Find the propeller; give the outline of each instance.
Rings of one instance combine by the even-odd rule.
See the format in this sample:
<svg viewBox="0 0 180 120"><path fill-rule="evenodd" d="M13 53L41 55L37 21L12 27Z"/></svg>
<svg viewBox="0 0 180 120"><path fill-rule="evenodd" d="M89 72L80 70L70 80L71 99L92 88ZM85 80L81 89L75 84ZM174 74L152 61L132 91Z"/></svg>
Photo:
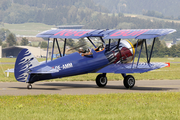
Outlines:
<svg viewBox="0 0 180 120"><path fill-rule="evenodd" d="M79 48L85 46L87 44L82 44L84 45L79 45L79 46L68 49L67 52L75 49L76 51L78 47Z"/></svg>
<svg viewBox="0 0 180 120"><path fill-rule="evenodd" d="M133 47L136 48L136 44L138 43L137 47L139 47L142 43L143 45L144 40L142 39L138 39L136 43L133 44Z"/></svg>

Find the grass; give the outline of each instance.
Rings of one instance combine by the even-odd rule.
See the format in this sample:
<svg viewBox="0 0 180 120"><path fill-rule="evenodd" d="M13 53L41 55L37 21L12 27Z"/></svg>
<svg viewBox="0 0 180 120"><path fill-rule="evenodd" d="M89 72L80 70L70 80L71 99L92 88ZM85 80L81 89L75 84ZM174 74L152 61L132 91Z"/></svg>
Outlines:
<svg viewBox="0 0 180 120"><path fill-rule="evenodd" d="M39 33L43 31L48 30L54 27L53 25L48 25L41 23L32 23L16 24L12 24L4 23L4 27L2 27L10 30L10 31L17 35L24 35L31 36L35 36Z"/></svg>
<svg viewBox="0 0 180 120"><path fill-rule="evenodd" d="M41 119L45 120L69 119L79 119L77 120L86 119L92 120L97 119L99 120L104 119L104 120L111 119L121 120L130 119L137 120L144 119L159 120L159 119L163 120L165 119L172 120L180 118L180 109L179 111L180 103L180 92L165 92L161 93L136 93L116 94L94 95L38 95L30 96L32 95L24 96L0 96L0 120L16 120L14 119L22 120L24 119L29 120L34 119L32 120L37 120Z"/></svg>
<svg viewBox="0 0 180 120"><path fill-rule="evenodd" d="M25 120L37 120L41 119L46 120L72 119L76 119L80 120L82 119L95 120L93 119L102 120L109 120L107 119L122 120L129 119L136 120L143 119L158 120L162 120L166 119L170 120L179 119L180 117L180 92L162 92L158 93L136 93L114 94L90 95L39 95L17 96L0 96L0 120ZM180 63L173 63L175 62L179 62L180 60L179 58L153 58L152 61L157 62L173 62L170 67L157 70L146 73L140 74L133 74L137 80L145 80L168 79L170 80L175 79L179 79L180 67ZM83 75L51 80L49 81L81 81L94 80L98 74L95 73L91 74L87 74ZM16 82L13 73L10 73L10 77L7 78L3 73L2 69L0 69L0 82ZM122 76L119 74L107 74L108 80L123 80ZM12 64L2 64L1 67L5 70L9 68L13 68L15 66ZM5 62L13 62L16 60L13 58L1 58L2 63ZM43 61L45 59L38 59L39 61Z"/></svg>
<svg viewBox="0 0 180 120"><path fill-rule="evenodd" d="M2 63L7 62L5 63L11 62L15 63L16 58L0 58L0 62Z"/></svg>

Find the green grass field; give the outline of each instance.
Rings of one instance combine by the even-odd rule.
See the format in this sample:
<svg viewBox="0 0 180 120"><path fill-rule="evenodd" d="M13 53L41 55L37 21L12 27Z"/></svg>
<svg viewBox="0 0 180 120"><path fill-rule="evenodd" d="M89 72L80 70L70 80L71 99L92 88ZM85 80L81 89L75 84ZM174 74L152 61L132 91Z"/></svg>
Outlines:
<svg viewBox="0 0 180 120"><path fill-rule="evenodd" d="M111 119L120 120L130 119L135 120L171 120L180 119L180 92L161 92L159 93L133 93L113 94L91 95L39 95L17 96L0 96L0 120L37 120L41 119L46 120L72 119L77 120L85 119L92 120L96 119L99 120L107 120ZM133 74L136 80L165 80L163 79L170 80L179 79L180 67L180 63L175 63L180 61L180 58L153 58L152 61L157 62L172 62L171 67L164 68L146 73L140 74ZM95 77L99 74L88 74L77 76L58 79L48 80L51 81L82 81L95 80ZM8 78L4 76L2 68L5 69L12 68L15 66L12 64L1 64L0 75L0 82L16 82L12 72ZM108 80L123 80L122 76L119 74L107 74ZM2 63L5 62L13 62L16 60L13 58L1 58ZM45 59L38 59L39 61L43 61ZM4 91L2 89L0 92Z"/></svg>
<svg viewBox="0 0 180 120"><path fill-rule="evenodd" d="M3 28L9 29L11 32L17 35L24 35L31 36L35 36L39 33L43 31L48 30L56 26L52 25L48 25L41 23L32 23L16 24L12 24L4 23L4 27Z"/></svg>
<svg viewBox="0 0 180 120"><path fill-rule="evenodd" d="M180 103L180 92L165 92L163 93L136 93L116 94L94 95L51 95L17 96L0 96L0 119L3 120L42 120L40 119L47 120L59 120L70 119L79 120L84 119L93 120L97 119L98 120L106 120L111 119L122 120L126 120L130 119L135 120L175 120L180 118L180 109L179 111Z"/></svg>

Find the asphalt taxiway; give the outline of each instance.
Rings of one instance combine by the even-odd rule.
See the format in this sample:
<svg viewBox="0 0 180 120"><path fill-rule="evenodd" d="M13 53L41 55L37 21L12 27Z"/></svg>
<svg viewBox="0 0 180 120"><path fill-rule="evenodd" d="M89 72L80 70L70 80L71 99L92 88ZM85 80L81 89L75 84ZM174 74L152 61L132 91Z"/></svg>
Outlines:
<svg viewBox="0 0 180 120"><path fill-rule="evenodd" d="M130 89L126 89L123 85L123 81L108 81L108 83L106 87L102 88L97 87L95 81L88 81L68 82L37 82L33 84L32 85L33 88L31 89L27 89L27 85L26 83L14 82L0 82L0 95L31 95L48 94L73 95L92 94L100 94L119 93L133 93L137 92L141 93L150 92L164 92L169 91L176 92L180 92L180 80L138 80L137 79L136 84L130 91Z"/></svg>

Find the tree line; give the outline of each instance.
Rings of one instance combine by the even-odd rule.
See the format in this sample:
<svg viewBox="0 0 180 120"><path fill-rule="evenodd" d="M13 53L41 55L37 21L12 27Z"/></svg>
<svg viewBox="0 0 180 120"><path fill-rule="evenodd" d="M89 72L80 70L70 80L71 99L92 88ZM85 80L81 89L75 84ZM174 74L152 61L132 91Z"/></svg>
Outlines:
<svg viewBox="0 0 180 120"><path fill-rule="evenodd" d="M154 17L158 18L167 19L176 20L180 20L180 16L176 17L172 16L166 16L164 15L160 12L152 10L146 10L148 11L143 10L142 14L146 16Z"/></svg>
<svg viewBox="0 0 180 120"><path fill-rule="evenodd" d="M79 19L84 18L87 14L88 16L88 11L93 11L107 13L108 11L105 7L99 6L96 5L93 1L94 0L65 0L67 1L61 0L13 0L5 0L1 0L0 3L0 20L1 22L12 23L17 24L27 22L39 22L47 24L54 24L58 25L63 24L70 24L77 23L75 18L80 15Z"/></svg>
<svg viewBox="0 0 180 120"><path fill-rule="evenodd" d="M180 57L180 44L175 44L173 45L169 48L167 47L165 41L163 41L158 38L158 39L155 40L155 44L154 44L152 57L160 58L167 57ZM144 44L143 43L143 48L141 52L141 57L144 58L146 57L146 52ZM147 47L148 53L148 57L150 54L150 52L152 48L152 44L150 41L149 44ZM136 57L140 56L139 55L140 49L140 45L137 50Z"/></svg>
<svg viewBox="0 0 180 120"><path fill-rule="evenodd" d="M176 18L180 17L180 13L176 11L180 11L180 6L179 8L180 1L178 0L112 0L94 0L94 2L101 5L106 7L111 13L117 13L119 12L133 14L142 14L144 10L145 11L158 11L158 12L163 14L165 18L166 17L171 18Z"/></svg>

